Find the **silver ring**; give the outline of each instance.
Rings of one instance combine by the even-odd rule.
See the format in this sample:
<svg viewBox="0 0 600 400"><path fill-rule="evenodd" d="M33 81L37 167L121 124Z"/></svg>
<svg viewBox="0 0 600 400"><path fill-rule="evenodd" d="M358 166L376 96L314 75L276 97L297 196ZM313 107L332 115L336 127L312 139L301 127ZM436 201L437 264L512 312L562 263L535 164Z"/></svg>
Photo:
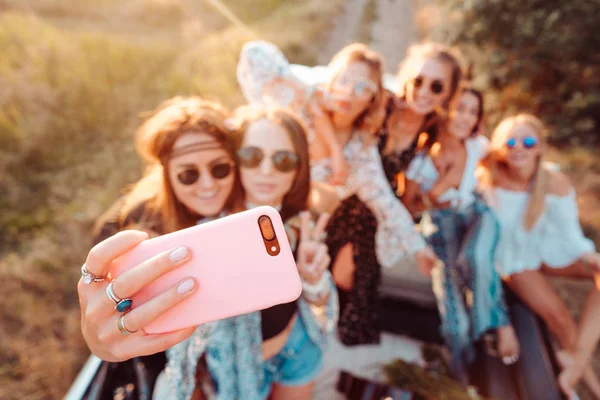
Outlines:
<svg viewBox="0 0 600 400"><path fill-rule="evenodd" d="M99 282L103 281L108 277L104 276L97 276L88 272L85 267L85 264L81 267L81 271L83 279L84 284L88 285L93 282Z"/></svg>
<svg viewBox="0 0 600 400"><path fill-rule="evenodd" d="M517 362L519 358L518 354L513 356L507 356L502 358L503 363L506 365L511 365Z"/></svg>
<svg viewBox="0 0 600 400"><path fill-rule="evenodd" d="M120 312L124 312L128 311L131 307L133 302L130 298L122 299L117 296L114 292L113 287L114 279L107 285L106 290L107 295L115 304L115 309Z"/></svg>
<svg viewBox="0 0 600 400"><path fill-rule="evenodd" d="M124 318L126 314L122 314L118 319L118 327L119 331L123 334L131 334L137 332L137 330L135 331L131 331L126 327L124 322Z"/></svg>

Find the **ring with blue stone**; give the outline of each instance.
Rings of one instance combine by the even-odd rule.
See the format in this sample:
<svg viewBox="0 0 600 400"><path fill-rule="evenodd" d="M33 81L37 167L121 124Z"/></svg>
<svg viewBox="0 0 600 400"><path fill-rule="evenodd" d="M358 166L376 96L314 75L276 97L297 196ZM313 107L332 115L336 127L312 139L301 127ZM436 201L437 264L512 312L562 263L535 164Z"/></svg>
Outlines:
<svg viewBox="0 0 600 400"><path fill-rule="evenodd" d="M130 298L123 299L119 298L114 292L113 287L114 280L112 280L106 288L106 292L108 296L115 304L115 309L119 312L124 312L128 311L131 307L133 302Z"/></svg>

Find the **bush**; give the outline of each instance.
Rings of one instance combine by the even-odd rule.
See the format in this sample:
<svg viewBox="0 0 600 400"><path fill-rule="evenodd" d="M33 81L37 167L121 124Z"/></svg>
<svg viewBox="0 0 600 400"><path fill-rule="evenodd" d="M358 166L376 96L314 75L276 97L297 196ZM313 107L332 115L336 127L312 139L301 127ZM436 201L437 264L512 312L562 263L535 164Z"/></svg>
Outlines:
<svg viewBox="0 0 600 400"><path fill-rule="evenodd" d="M596 143L600 141L600 59L600 30L600 3L596 1L580 0L563 1L557 0L507 0L499 1L477 0L440 0L439 3L446 7L448 19L440 23L432 35L434 39L461 46L472 63L475 80L487 93L492 93L489 110L490 122L495 124L502 115L519 111L533 112L543 118L551 128L551 138L557 142Z"/></svg>

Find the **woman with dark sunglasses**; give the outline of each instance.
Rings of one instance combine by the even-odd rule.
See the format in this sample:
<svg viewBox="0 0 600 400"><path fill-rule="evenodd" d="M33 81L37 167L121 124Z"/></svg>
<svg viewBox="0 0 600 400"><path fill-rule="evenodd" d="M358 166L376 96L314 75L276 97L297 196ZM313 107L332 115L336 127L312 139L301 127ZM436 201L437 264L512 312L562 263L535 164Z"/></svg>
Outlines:
<svg viewBox="0 0 600 400"><path fill-rule="evenodd" d="M597 378L588 363L592 341L589 334L590 328L600 324L592 311L600 306L598 288L592 289L584 307L579 330L562 300L543 275L564 276L585 279L597 278L600 271L600 259L593 242L584 236L579 222L575 191L565 176L543 161L547 148L545 141L546 129L540 119L528 114L520 114L502 121L494 131L491 141L490 150L481 170L481 184L500 221L501 231L496 260L511 289L533 310L544 320L561 347L558 357L564 370L558 380L565 394L571 395L575 385L582 374L584 380L596 397L600 397L600 386Z"/></svg>
<svg viewBox="0 0 600 400"><path fill-rule="evenodd" d="M168 350L169 361L167 371L172 388L176 388L177 398L186 398L199 356L206 350L208 367L215 382L219 399L310 399L315 378L321 369L326 337L336 325L338 312L337 296L331 276L327 269L330 261L322 236L329 217L323 214L311 229L309 213L299 214L307 209L310 184L306 132L302 122L292 113L284 110L243 107L236 112L234 141L237 149L245 208L268 205L278 209L284 221L303 283L303 294L298 300L260 311L220 321L208 337L200 329L188 340ZM320 320L315 313L321 313Z"/></svg>
<svg viewBox="0 0 600 400"><path fill-rule="evenodd" d="M379 133L379 144L385 171L392 187L400 197L403 193L403 183L401 175L417 152L424 146L430 146L435 140L436 128L440 120L448 111L449 106L456 94L463 76L461 55L456 50L437 43L427 43L412 46L408 49L407 54L400 67L398 74L398 90L395 96L390 97L386 110L386 118ZM420 136L421 132L428 134Z"/></svg>
<svg viewBox="0 0 600 400"><path fill-rule="evenodd" d="M518 342L509 320L502 289L502 279L495 269L494 256L500 228L496 216L476 190L477 181L475 172L480 160L486 156L489 142L479 131L483 116L483 95L471 87L463 87L452 106L447 121L439 127L436 141L429 149L418 154L410 164L405 174L406 186L403 201L414 214L424 210L426 218L422 218L422 231L444 264L432 271L422 271L429 276L433 271L433 284L442 321L441 331L446 344L452 355L453 372L463 381L468 381L467 368L475 357L474 345L488 331L498 331L498 353L506 364L516 362L519 352ZM427 206L425 210L415 208L423 203L415 201L419 195Z"/></svg>
<svg viewBox="0 0 600 400"><path fill-rule="evenodd" d="M89 253L78 288L82 315L82 333L92 353L107 361L118 362L141 356L153 355L142 359L153 376L164 368L165 358L164 350L183 340L193 332L192 328L172 333L147 336L142 333L142 328L194 292L196 284L189 278L160 296L161 307L139 307L129 312L125 309L115 309L113 302L107 295L108 280L94 278L106 276L111 261L150 235L155 236L177 231L240 209L241 189L238 172L235 166L236 155L226 123L229 113L218 104L193 97L189 98L177 97L162 103L144 122L136 133L136 149L148 165L148 174L134 185L132 190L118 201L97 222L94 241L98 243ZM149 283L158 276L187 263L189 252L184 247L158 256L140 265L134 274L125 274L111 282L112 292L118 299L126 299L135 292L134 287L140 288ZM200 387L211 381L204 362L200 362L192 381ZM133 332L129 335L122 335L122 329Z"/></svg>

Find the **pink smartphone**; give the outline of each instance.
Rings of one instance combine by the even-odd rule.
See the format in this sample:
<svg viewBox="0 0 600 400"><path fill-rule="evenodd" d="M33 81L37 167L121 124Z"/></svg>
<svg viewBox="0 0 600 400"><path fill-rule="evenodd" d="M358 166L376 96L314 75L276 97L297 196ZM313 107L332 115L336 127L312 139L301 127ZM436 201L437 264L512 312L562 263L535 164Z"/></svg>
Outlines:
<svg viewBox="0 0 600 400"><path fill-rule="evenodd" d="M144 328L146 333L163 333L267 308L275 305L295 301L301 295L302 285L284 226L278 211L271 207L262 206L207 223L144 241L124 255L113 261L110 276L116 277L146 260L164 251L184 245L191 251L191 259L184 265L162 276L134 295L132 309L143 304L173 286L186 277L194 277L198 285L195 293Z"/></svg>

